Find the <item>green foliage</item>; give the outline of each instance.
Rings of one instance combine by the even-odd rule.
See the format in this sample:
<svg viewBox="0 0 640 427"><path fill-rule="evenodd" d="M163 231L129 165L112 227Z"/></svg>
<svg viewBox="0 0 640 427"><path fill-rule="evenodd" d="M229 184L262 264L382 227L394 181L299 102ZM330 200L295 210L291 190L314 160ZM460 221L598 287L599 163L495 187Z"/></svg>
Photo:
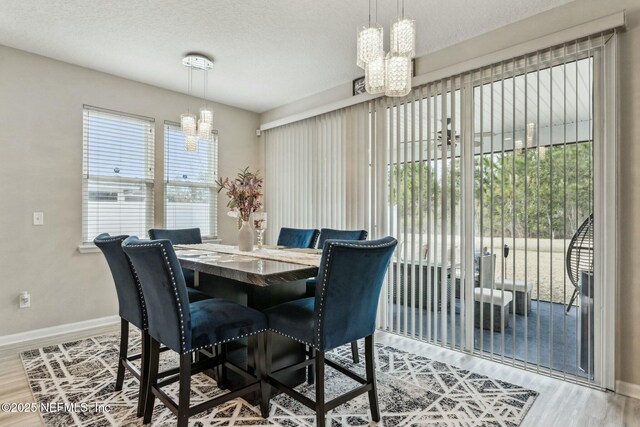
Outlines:
<svg viewBox="0 0 640 427"><path fill-rule="evenodd" d="M592 142L564 145L501 153L479 155L475 157L474 188L476 235L492 236L570 239L584 219L592 212L593 203L592 160ZM390 168L388 178L391 185L390 203L399 210L400 226L404 228L404 217L410 232L413 214L414 232L418 232L418 220L421 215L425 232L427 215L440 218L442 214L441 198L444 178L449 202L444 213L450 217L452 205L450 201L455 201L456 217L459 218L461 194L461 159L446 159L446 174L442 176L442 161L400 164ZM436 233L439 224L435 223Z"/></svg>
<svg viewBox="0 0 640 427"><path fill-rule="evenodd" d="M476 221L477 230L481 228L483 236L528 237L570 239L581 222L591 213L593 204L592 187L592 143L581 143L564 146L545 147L513 152L494 154L476 158L475 189Z"/></svg>

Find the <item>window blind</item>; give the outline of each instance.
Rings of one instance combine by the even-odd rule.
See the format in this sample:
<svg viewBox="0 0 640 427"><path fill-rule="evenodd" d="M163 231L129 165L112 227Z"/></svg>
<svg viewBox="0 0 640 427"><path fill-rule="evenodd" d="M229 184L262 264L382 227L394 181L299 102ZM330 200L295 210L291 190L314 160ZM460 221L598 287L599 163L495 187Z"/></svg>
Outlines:
<svg viewBox="0 0 640 427"><path fill-rule="evenodd" d="M100 233L107 232L113 235L122 234L145 236L153 223L154 131L154 119L147 118L85 106L83 110L83 190L82 195L83 217L83 242L89 242Z"/></svg>
<svg viewBox="0 0 640 427"><path fill-rule="evenodd" d="M266 201L268 205L269 225L266 235L267 243L276 243L280 227L356 229L373 230L370 226L369 195L369 180L361 178L369 175L370 168L368 163L369 147L369 104L363 104L266 131Z"/></svg>
<svg viewBox="0 0 640 427"><path fill-rule="evenodd" d="M179 124L165 122L164 130L165 148L165 227L170 228L184 228L199 227L203 236L212 237L217 236L217 202L215 181L217 177L218 154L218 135L215 130L209 140L199 140L197 152L189 152L184 149L184 135L181 130Z"/></svg>

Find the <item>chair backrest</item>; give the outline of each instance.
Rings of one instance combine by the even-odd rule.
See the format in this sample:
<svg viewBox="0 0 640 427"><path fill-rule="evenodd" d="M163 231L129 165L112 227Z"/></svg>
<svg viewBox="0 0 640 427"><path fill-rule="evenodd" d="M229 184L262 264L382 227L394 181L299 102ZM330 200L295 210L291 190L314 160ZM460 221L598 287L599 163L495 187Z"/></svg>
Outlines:
<svg viewBox="0 0 640 427"><path fill-rule="evenodd" d="M594 267L594 249L593 226L593 213L580 225L572 239L567 250L566 261L566 267L569 278L576 289L579 285L580 271L593 271Z"/></svg>
<svg viewBox="0 0 640 427"><path fill-rule="evenodd" d="M376 314L381 287L392 255L397 245L397 240L391 237L387 237L378 240L363 241L326 240L317 279L314 318L314 344L322 352L373 334L375 327Z"/></svg>
<svg viewBox="0 0 640 427"><path fill-rule="evenodd" d="M335 240L366 240L368 234L366 230L341 230L325 228L321 228L319 236L317 246L319 248L323 248L325 241L330 239Z"/></svg>
<svg viewBox="0 0 640 427"><path fill-rule="evenodd" d="M193 244L202 243L201 231L200 228L189 228L185 229L149 229L149 236L151 240L165 239L170 240L173 245L180 244Z"/></svg>
<svg viewBox="0 0 640 427"><path fill-rule="evenodd" d="M490 289L493 287L495 276L495 261L496 255L489 253L480 256L479 265L479 279L481 288L486 288Z"/></svg>
<svg viewBox="0 0 640 427"><path fill-rule="evenodd" d="M295 248L314 248L319 235L319 230L315 229L300 229L281 227L279 235L277 245Z"/></svg>
<svg viewBox="0 0 640 427"><path fill-rule="evenodd" d="M189 352L191 347L191 322L188 295L181 268L174 250L170 241L165 239L159 240L141 240L136 237L129 237L123 243L123 249L130 259L141 286L147 311L148 327L149 334L156 340L173 350L180 353Z"/></svg>
<svg viewBox="0 0 640 427"><path fill-rule="evenodd" d="M141 329L146 329L146 314L143 296L140 284L132 268L131 262L125 253L122 248L122 242L130 236L125 235L111 236L107 233L99 234L94 240L94 244L102 251L106 259L115 283L119 306L119 316Z"/></svg>
<svg viewBox="0 0 640 427"><path fill-rule="evenodd" d="M195 244L202 243L201 231L200 228L190 228L186 229L149 229L149 235L152 240L165 239L169 240L173 245L182 244ZM193 270L183 269L182 272L187 286L193 287L195 282Z"/></svg>

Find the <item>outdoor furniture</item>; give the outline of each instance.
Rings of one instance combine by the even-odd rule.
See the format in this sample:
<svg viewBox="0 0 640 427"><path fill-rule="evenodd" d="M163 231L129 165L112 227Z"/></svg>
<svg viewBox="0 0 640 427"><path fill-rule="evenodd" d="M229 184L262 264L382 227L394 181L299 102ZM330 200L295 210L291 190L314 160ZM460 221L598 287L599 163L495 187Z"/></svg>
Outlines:
<svg viewBox="0 0 640 427"><path fill-rule="evenodd" d="M496 281L494 285L494 289L515 292L515 304L514 302L515 313L519 315L529 314L531 310L531 292L533 287L533 283L522 280L512 280L506 279L502 281Z"/></svg>
<svg viewBox="0 0 640 427"><path fill-rule="evenodd" d="M407 306L412 306L413 301L415 301L415 308L429 309L433 312L440 310L442 303L442 271L440 265L434 263L428 264L427 261L423 261L422 268L418 262L413 263L400 261L399 266L396 260L392 260L392 268L390 272L393 282L393 303L400 305L405 305L405 293L407 300ZM452 294L452 285L450 279L450 274L447 268L447 275L446 294L445 299L447 308L450 306ZM420 287L420 267L422 270L422 284ZM411 292L411 283L413 283L413 298ZM427 304L429 299L432 304ZM407 276L405 279L405 267Z"/></svg>
<svg viewBox="0 0 640 427"><path fill-rule="evenodd" d="M509 319L505 314L509 313L509 306L513 299L513 292L502 290L496 288L495 279L495 255L484 251L477 261L479 270L479 287L474 289L474 301L475 306L474 315L475 326L484 329L490 329L496 331L503 331L509 324Z"/></svg>
<svg viewBox="0 0 640 427"><path fill-rule="evenodd" d="M593 214L591 214L580 226L572 238L567 250L566 261L566 267L569 278L575 289L567 307L567 313L569 312L576 297L577 297L580 287L579 277L582 271L593 271L594 267L593 220Z"/></svg>
<svg viewBox="0 0 640 427"><path fill-rule="evenodd" d="M594 280L593 271L582 271L580 281L580 315L578 318L580 327L579 344L579 368L592 378L594 371L594 359L592 350L594 346L594 330L595 326L594 321L595 314L594 301Z"/></svg>
<svg viewBox="0 0 640 427"><path fill-rule="evenodd" d="M513 297L513 293L508 291L494 290L480 287L474 289L474 323L475 327L492 330L498 332L502 332L505 328L509 326L509 304L511 304ZM481 310L481 303L483 306Z"/></svg>

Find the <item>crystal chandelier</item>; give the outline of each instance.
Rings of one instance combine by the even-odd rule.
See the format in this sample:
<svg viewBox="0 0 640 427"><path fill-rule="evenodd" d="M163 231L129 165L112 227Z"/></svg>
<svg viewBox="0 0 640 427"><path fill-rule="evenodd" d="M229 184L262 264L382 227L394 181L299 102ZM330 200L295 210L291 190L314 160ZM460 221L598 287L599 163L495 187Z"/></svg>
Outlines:
<svg viewBox="0 0 640 427"><path fill-rule="evenodd" d="M189 108L188 112L181 115L181 129L185 136L185 151L197 151L198 144L198 140L208 140L211 136L213 124L213 110L206 105L200 108L198 118ZM203 98L206 102L207 87L208 81L208 71L212 69L213 65L213 61L209 58L200 54L190 53L183 58L182 64L188 68L188 94L191 95L193 76L193 71L205 71L203 89Z"/></svg>
<svg viewBox="0 0 640 427"><path fill-rule="evenodd" d="M383 93L387 96L398 97L406 96L411 90L412 66L412 60L415 56L416 50L416 30L415 21L404 17L404 0L402 0L402 11L398 0L397 1L398 18L392 24L390 34L390 52L385 55L383 44L384 29L377 23L371 23L371 1L369 1L369 24L361 27L358 32L357 45L357 65L365 70L365 88L368 93L373 94Z"/></svg>

